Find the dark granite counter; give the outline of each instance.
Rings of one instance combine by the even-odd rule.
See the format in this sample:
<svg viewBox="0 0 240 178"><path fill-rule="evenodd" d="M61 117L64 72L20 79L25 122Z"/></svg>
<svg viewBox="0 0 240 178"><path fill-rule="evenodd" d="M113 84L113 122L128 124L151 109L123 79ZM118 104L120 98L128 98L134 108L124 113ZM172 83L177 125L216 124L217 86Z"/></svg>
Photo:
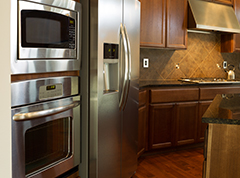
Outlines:
<svg viewBox="0 0 240 178"><path fill-rule="evenodd" d="M202 118L202 122L205 123L225 124L240 125L240 93L238 94L217 94L213 101L205 113Z"/></svg>
<svg viewBox="0 0 240 178"><path fill-rule="evenodd" d="M142 89L148 87L155 87L170 86L197 86L199 85L195 83L185 82L180 81L176 80L140 80L139 83L139 88Z"/></svg>
<svg viewBox="0 0 240 178"><path fill-rule="evenodd" d="M203 86L216 85L220 86L218 85L240 85L240 83L199 83L201 84L195 83L187 82L176 80L140 80L139 83L139 89L142 89L150 87L165 87L170 86L168 87L181 86Z"/></svg>

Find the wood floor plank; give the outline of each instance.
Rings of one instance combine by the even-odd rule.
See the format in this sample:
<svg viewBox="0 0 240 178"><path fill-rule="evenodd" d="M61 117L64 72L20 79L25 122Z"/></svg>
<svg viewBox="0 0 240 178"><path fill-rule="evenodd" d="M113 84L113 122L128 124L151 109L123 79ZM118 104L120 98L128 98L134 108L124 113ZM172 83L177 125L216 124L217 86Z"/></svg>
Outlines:
<svg viewBox="0 0 240 178"><path fill-rule="evenodd" d="M131 178L201 178L202 176L202 166L204 158L203 157L203 149L201 148L193 148L195 149L184 150L173 152L148 156L142 157L139 159L139 163L138 168L135 175Z"/></svg>

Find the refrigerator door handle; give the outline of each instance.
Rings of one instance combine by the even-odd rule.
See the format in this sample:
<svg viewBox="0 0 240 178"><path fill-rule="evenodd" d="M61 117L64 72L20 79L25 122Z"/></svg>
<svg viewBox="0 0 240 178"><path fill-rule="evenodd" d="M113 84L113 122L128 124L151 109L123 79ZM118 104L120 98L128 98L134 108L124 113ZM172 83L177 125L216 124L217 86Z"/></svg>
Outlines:
<svg viewBox="0 0 240 178"><path fill-rule="evenodd" d="M121 110L123 110L123 108L126 96L126 92L127 92L126 90L128 78L128 68L129 70L128 63L129 59L128 58L128 51L127 42L123 26L122 25L121 23L120 28L120 33L122 37L123 46L124 50L125 61L124 66L124 74L122 87L122 91L120 95L119 108Z"/></svg>
<svg viewBox="0 0 240 178"><path fill-rule="evenodd" d="M124 100L122 109L124 110L124 109L126 105L129 92L131 77L131 48L129 39L126 27L124 24L124 31L126 38L127 44L127 48L128 62L127 60L128 66L128 72L127 72L128 74L126 86L126 92Z"/></svg>

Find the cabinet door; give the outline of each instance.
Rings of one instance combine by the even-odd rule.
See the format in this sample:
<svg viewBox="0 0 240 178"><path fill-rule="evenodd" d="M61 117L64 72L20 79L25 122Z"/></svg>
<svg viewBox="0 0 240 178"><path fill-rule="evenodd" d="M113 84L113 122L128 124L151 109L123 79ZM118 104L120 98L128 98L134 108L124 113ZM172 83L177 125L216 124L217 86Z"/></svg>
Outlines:
<svg viewBox="0 0 240 178"><path fill-rule="evenodd" d="M197 134L198 113L198 102L186 102L182 103L176 103L177 110L176 115L177 113L176 121L177 119L176 132L176 142L177 146L182 145L188 144L196 142Z"/></svg>
<svg viewBox="0 0 240 178"><path fill-rule="evenodd" d="M167 30L166 28L167 36L167 42L166 47L170 48L185 49L187 48L187 0L167 0Z"/></svg>
<svg viewBox="0 0 240 178"><path fill-rule="evenodd" d="M225 35L221 35L221 52L225 52L229 53L236 52L240 52L240 34L227 34ZM240 22L240 0L234 0L234 1L233 5L236 16L239 22Z"/></svg>
<svg viewBox="0 0 240 178"><path fill-rule="evenodd" d="M149 149L155 149L160 148L169 147L173 146L174 142L174 116L175 104L173 103L169 103L165 104L155 104L150 106L150 110L149 129Z"/></svg>
<svg viewBox="0 0 240 178"><path fill-rule="evenodd" d="M138 109L139 116L138 119L138 157L143 153L146 151L147 137L147 109L146 105Z"/></svg>
<svg viewBox="0 0 240 178"><path fill-rule="evenodd" d="M197 141L199 142L203 142L204 140L204 138L205 130L208 124L206 123L202 123L202 117L205 112L209 106L212 102L213 101L202 101L200 102L199 103L199 113L198 128L198 134Z"/></svg>
<svg viewBox="0 0 240 178"><path fill-rule="evenodd" d="M141 4L141 24L140 29L141 27L140 34L140 46L143 47L165 47L165 12L166 0L140 0Z"/></svg>

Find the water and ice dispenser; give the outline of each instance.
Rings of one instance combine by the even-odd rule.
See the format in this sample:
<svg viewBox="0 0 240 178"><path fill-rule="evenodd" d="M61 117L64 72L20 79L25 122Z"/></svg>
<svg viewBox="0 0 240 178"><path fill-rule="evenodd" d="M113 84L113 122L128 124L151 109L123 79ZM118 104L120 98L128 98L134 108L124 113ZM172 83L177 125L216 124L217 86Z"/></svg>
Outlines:
<svg viewBox="0 0 240 178"><path fill-rule="evenodd" d="M104 43L103 45L104 50L103 59L103 71L104 93L109 93L118 91L119 85L119 76L118 78L119 72L119 46L118 44L108 43Z"/></svg>

